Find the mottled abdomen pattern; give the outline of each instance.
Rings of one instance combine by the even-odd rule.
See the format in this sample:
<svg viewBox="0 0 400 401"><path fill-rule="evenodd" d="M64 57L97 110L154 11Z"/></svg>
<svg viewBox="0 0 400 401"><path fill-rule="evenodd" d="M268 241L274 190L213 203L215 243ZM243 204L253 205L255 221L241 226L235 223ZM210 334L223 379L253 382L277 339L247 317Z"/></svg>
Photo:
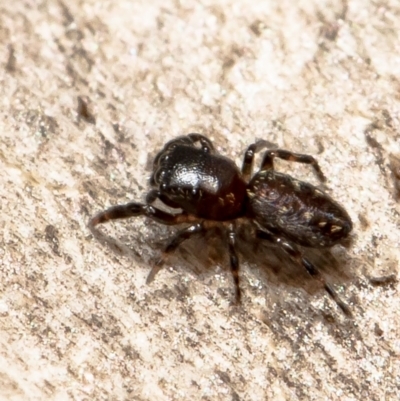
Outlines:
<svg viewBox="0 0 400 401"><path fill-rule="evenodd" d="M265 170L255 175L248 186L247 193L249 200L248 213L255 218L260 227L303 246L319 248L324 247L330 247L347 237L352 229L352 222L346 211L328 195L316 187L308 183L294 179L290 176L270 170Z"/></svg>

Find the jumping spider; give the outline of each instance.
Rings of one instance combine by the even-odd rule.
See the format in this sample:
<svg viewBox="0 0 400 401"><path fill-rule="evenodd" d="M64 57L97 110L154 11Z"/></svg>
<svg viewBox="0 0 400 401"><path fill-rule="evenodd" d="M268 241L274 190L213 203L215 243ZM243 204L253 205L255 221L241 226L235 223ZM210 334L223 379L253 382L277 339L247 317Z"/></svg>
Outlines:
<svg viewBox="0 0 400 401"><path fill-rule="evenodd" d="M179 137L168 142L155 158L150 183L153 188L147 195L145 204L134 202L112 207L96 215L90 222L91 228L109 220L141 216L145 216L165 225L190 224L175 235L168 243L161 258L155 264L148 277L147 282L151 282L161 268L167 255L174 251L182 242L193 235L202 233L218 224L225 228L227 248L229 252L230 266L235 285L235 300L238 304L242 298L239 283L239 261L235 246L237 219L246 219L254 226L256 236L278 246L313 277L319 280L332 298L347 316L351 314L346 304L339 297L332 286L326 282L318 270L302 253L298 246L313 248L329 248L345 239L352 230L352 222L347 212L334 200L315 186L274 170L274 158L301 163L310 164L321 181L326 180L317 162L312 156L294 153L279 149L265 151L259 171L251 177L255 153L267 147L267 141L260 140L250 145L246 150L241 171L232 160L218 154L210 140L201 134L192 133L186 136ZM152 205L157 199L170 208L178 209L176 213L169 213Z"/></svg>

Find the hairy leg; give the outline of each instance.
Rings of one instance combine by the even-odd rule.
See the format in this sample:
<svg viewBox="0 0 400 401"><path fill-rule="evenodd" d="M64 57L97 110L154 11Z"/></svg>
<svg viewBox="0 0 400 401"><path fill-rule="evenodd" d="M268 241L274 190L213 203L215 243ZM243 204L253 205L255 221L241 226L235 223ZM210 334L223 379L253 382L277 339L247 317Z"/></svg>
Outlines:
<svg viewBox="0 0 400 401"><path fill-rule="evenodd" d="M265 152L260 170L268 170L273 169L273 162L274 158L277 158L293 162L301 163L306 164L310 164L314 170L314 171L321 182L325 182L326 178L319 166L319 165L315 158L309 155L300 154L294 153L286 150L278 149L273 150L268 150Z"/></svg>
<svg viewBox="0 0 400 401"><path fill-rule="evenodd" d="M189 222L193 222L193 217L183 212L176 214L169 213L147 204L145 204L134 202L126 204L113 206L99 213L92 218L89 223L89 227L94 227L99 224L104 223L110 220L124 219L132 217L145 216L163 224L170 225L174 225Z"/></svg>
<svg viewBox="0 0 400 401"><path fill-rule="evenodd" d="M250 179L253 167L254 159L256 153L267 147L271 145L268 141L263 140L259 140L248 147L245 153L242 166L242 174L245 180L247 181Z"/></svg>
<svg viewBox="0 0 400 401"><path fill-rule="evenodd" d="M235 226L231 225L227 233L228 241L228 246L230 262L230 267L234 282L235 286L235 304L240 304L241 300L240 280L239 277L239 261L235 247L236 245L236 237Z"/></svg>
<svg viewBox="0 0 400 401"><path fill-rule="evenodd" d="M346 316L352 316L351 312L347 305L342 301L332 286L328 283L326 281L317 268L308 259L304 258L302 254L295 245L291 243L286 240L276 236L270 233L265 231L257 230L257 237L268 241L279 246L290 256L305 268L309 275L321 282L325 289L331 297L336 303Z"/></svg>

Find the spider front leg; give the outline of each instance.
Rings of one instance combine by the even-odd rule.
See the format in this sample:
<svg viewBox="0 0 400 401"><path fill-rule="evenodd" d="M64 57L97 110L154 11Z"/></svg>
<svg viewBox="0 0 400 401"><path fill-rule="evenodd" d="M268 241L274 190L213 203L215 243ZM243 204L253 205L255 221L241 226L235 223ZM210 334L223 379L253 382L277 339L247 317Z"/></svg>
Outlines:
<svg viewBox="0 0 400 401"><path fill-rule="evenodd" d="M192 221L192 218L184 212L176 214L172 214L161 210L148 204L144 204L135 202L132 202L127 204L114 206L99 213L92 218L89 223L89 227L93 228L99 224L112 220L123 219L132 217L145 216L163 224L170 225L174 225L190 221Z"/></svg>
<svg viewBox="0 0 400 401"><path fill-rule="evenodd" d="M170 225L193 222L196 218L184 212L176 214L171 214L154 207L150 205L157 199L159 195L158 191L154 190L149 192L146 199L148 203L144 204L134 202L123 205L114 206L94 216L89 223L89 227L92 229L99 224L104 223L110 220L114 220L133 217L144 216L163 224ZM193 235L201 232L205 230L202 223L198 223L190 226L178 232L167 245L161 258L156 262L147 279L147 283L151 282L159 270L161 269L167 255L172 252L185 240L189 238Z"/></svg>
<svg viewBox="0 0 400 401"><path fill-rule="evenodd" d="M293 162L296 162L306 164L310 164L314 170L314 171L321 182L325 182L326 178L321 169L318 163L315 158L309 155L301 154L294 153L286 150L278 149L272 150L267 150L264 155L260 170L270 170L274 168L273 163L274 158L277 158Z"/></svg>
<svg viewBox="0 0 400 401"><path fill-rule="evenodd" d="M326 281L319 271L308 259L304 258L302 254L295 245L287 241L268 232L260 230L257 230L256 234L258 238L266 240L281 247L289 256L300 264L304 267L311 277L320 281L327 292L336 303L346 316L352 317L351 312L347 305L342 301L332 286L328 283Z"/></svg>

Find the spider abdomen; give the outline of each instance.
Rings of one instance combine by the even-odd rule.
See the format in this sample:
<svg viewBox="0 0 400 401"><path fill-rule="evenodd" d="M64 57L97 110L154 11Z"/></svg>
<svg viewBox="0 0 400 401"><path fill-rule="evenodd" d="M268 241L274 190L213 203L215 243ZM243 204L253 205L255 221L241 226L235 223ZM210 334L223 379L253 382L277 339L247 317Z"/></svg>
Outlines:
<svg viewBox="0 0 400 401"><path fill-rule="evenodd" d="M328 195L313 185L296 179L288 175L271 170L264 170L255 175L249 184L247 190L249 201L247 211L257 222L259 226L303 246L317 248L330 247L347 237L352 229L352 223L349 216L342 206L341 206Z"/></svg>

